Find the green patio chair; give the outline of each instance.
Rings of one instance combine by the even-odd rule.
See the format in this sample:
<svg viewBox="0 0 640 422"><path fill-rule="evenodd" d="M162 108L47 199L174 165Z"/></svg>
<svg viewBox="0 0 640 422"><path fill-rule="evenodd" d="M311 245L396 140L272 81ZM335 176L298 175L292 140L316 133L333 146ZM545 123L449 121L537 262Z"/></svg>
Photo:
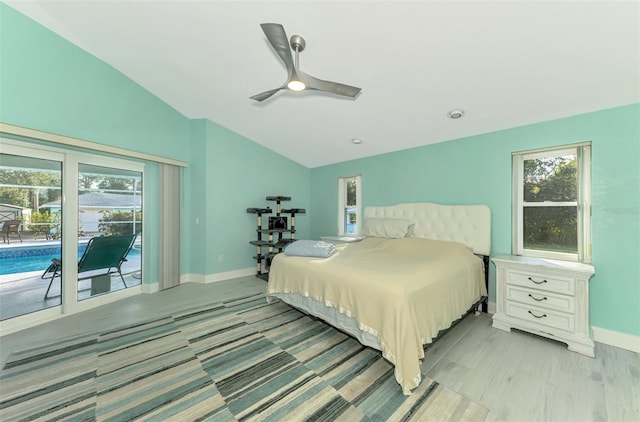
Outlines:
<svg viewBox="0 0 640 422"><path fill-rule="evenodd" d="M119 235L95 237L90 239L85 250L78 263L78 274L84 273L92 271L91 275L84 277L79 277L78 280L81 280L101 275L118 273L126 288L127 286L121 271L121 267L133 245L136 238L136 234L128 234L126 235ZM62 260L54 258L49 266L41 276L42 279L50 279L49 285L44 297L47 298L54 279L62 274ZM99 273L94 273L98 270L104 270L107 272Z"/></svg>

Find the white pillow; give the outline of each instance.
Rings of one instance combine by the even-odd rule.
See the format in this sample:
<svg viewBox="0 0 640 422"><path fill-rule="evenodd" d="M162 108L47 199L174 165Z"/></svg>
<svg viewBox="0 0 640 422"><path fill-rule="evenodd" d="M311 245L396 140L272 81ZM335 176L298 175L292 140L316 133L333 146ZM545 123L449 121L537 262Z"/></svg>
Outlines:
<svg viewBox="0 0 640 422"><path fill-rule="evenodd" d="M405 219L387 218L366 218L364 224L363 236L371 237L394 238L398 238L411 237L413 234L413 229L415 224L413 221Z"/></svg>

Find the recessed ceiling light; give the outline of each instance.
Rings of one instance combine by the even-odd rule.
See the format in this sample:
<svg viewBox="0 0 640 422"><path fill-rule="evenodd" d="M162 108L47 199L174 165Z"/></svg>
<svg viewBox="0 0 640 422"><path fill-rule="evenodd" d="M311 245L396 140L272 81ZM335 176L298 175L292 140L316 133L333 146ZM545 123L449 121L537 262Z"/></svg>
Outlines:
<svg viewBox="0 0 640 422"><path fill-rule="evenodd" d="M357 138L353 138L351 141L352 143L357 145L362 143L362 140Z"/></svg>
<svg viewBox="0 0 640 422"><path fill-rule="evenodd" d="M447 114L449 118L454 119L458 119L464 116L464 111L460 109L454 109L456 110L452 110Z"/></svg>

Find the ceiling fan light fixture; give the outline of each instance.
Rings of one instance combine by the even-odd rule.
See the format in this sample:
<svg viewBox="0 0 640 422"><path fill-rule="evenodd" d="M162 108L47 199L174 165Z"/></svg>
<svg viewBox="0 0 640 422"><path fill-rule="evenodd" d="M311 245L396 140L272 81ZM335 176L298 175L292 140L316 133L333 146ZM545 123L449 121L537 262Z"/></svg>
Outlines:
<svg viewBox="0 0 640 422"><path fill-rule="evenodd" d="M294 34L289 41L284 28L281 24L273 23L262 23L260 25L270 45L282 61L286 68L288 76L287 82L279 87L249 97L256 101L261 102L271 97L279 91L285 89L297 92L306 90L327 92L332 94L354 98L360 93L361 88L330 81L321 80L299 70L299 54L305 49L306 43L303 37ZM292 50L295 55L292 55Z"/></svg>
<svg viewBox="0 0 640 422"><path fill-rule="evenodd" d="M298 51L296 50L295 62L290 79L287 84L288 89L298 92L306 89L306 84L302 80L298 72Z"/></svg>
<svg viewBox="0 0 640 422"><path fill-rule="evenodd" d="M296 92L303 91L306 87L305 83L299 80L293 80L289 81L287 85L288 89L289 89Z"/></svg>

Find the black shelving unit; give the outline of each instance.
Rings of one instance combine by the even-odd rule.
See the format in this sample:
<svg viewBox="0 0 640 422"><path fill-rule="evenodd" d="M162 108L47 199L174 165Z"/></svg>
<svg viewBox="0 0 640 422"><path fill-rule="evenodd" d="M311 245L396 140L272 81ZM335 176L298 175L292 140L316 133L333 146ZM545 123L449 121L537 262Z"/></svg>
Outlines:
<svg viewBox="0 0 640 422"><path fill-rule="evenodd" d="M257 247L257 254L253 257L256 261L256 276L264 280L268 280L269 267L274 256L278 253L282 252L287 245L295 240L295 215L307 213L305 209L299 208L281 209L281 202L290 201L292 197L286 196L267 196L265 200L276 202L275 215L270 216L267 220L267 228L264 227L264 220L263 215L268 215L273 214L273 210L269 207L261 208L247 208L247 213L256 214L257 220L256 239L248 242ZM282 214L290 215L290 220Z"/></svg>

